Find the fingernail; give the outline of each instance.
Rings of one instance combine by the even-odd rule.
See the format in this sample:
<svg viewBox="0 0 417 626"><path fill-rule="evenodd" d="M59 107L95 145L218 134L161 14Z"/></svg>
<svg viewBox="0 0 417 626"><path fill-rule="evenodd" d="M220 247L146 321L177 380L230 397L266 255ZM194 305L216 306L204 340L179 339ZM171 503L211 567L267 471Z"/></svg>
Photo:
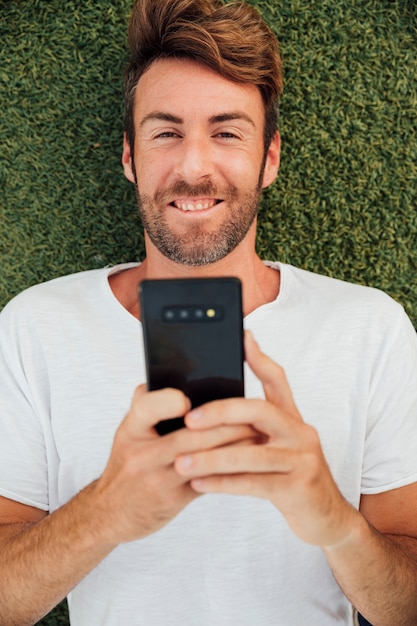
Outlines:
<svg viewBox="0 0 417 626"><path fill-rule="evenodd" d="M203 479L194 479L191 481L191 485L194 490L199 492L203 492L204 490L204 485L205 483Z"/></svg>
<svg viewBox="0 0 417 626"><path fill-rule="evenodd" d="M199 409L193 409L188 415L189 419L196 421L202 418L202 411Z"/></svg>
<svg viewBox="0 0 417 626"><path fill-rule="evenodd" d="M180 457L179 462L181 469L187 470L191 468L193 463L193 460L191 456L190 455L187 455Z"/></svg>

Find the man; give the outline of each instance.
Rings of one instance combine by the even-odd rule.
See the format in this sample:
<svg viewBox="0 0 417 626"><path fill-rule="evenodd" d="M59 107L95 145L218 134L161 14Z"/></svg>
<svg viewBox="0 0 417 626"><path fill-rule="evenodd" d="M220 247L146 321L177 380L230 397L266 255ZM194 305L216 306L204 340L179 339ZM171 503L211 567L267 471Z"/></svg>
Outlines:
<svg viewBox="0 0 417 626"><path fill-rule="evenodd" d="M0 482L1 549L0 624L32 624L68 594L72 624L221 625L328 625L353 623L351 603L376 625L411 625L417 622L417 348L415 334L401 307L380 292L315 275L281 264L263 263L255 253L256 211L261 190L273 181L279 168L280 140L276 128L276 104L281 88L280 65L276 39L249 5L226 5L210 0L138 0L130 24L131 60L126 79L126 134L122 159L126 177L135 184L147 242L144 262L66 277L28 290L7 306L1 317L1 361ZM136 285L144 278L233 275L242 279L246 334L246 397L213 402L191 411L188 399L174 388L146 393L144 375ZM153 427L158 421L185 413L186 428L160 438Z"/></svg>

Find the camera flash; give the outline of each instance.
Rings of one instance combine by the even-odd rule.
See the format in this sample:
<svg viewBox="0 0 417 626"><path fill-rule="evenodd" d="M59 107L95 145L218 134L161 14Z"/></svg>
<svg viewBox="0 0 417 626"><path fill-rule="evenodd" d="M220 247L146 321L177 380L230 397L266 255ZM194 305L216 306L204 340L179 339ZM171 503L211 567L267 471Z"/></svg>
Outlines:
<svg viewBox="0 0 417 626"><path fill-rule="evenodd" d="M207 309L206 313L207 317L211 318L215 317L216 313L215 309L209 308L211 309Z"/></svg>

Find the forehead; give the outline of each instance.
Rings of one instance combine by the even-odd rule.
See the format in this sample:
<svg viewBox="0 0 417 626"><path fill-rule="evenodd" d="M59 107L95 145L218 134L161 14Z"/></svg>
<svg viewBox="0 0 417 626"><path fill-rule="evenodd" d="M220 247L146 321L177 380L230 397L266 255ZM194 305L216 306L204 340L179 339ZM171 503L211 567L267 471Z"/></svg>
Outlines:
<svg viewBox="0 0 417 626"><path fill-rule="evenodd" d="M151 112L165 112L172 113L182 118L194 117L198 115L210 117L229 111L242 110L252 119L256 126L263 127L264 113L264 107L262 97L258 88L251 84L240 83L229 80L207 66L189 59L158 59L151 65L141 77L138 82L135 95L135 123L140 123L143 118Z"/></svg>

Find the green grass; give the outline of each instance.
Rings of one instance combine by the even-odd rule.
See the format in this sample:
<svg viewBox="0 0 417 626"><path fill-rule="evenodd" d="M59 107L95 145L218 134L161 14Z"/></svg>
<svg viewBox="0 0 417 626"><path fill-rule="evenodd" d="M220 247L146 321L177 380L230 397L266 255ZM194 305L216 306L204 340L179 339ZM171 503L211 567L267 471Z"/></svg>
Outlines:
<svg viewBox="0 0 417 626"><path fill-rule="evenodd" d="M285 93L282 101L281 128L283 143L282 165L278 181L264 196L260 216L258 248L262 256L278 259L315 271L382 288L405 305L415 324L417 320L416 241L417 230L416 205L417 156L416 127L417 7L410 1L379 0L261 1L255 3L281 39L285 70ZM133 190L124 178L120 164L122 126L121 115L121 72L125 57L126 22L131 0L73 1L22 0L1 3L2 17L0 32L3 47L0 74L1 88L0 153L0 253L2 268L0 279L0 306L26 286L66 273L142 257L143 243Z"/></svg>
<svg viewBox="0 0 417 626"><path fill-rule="evenodd" d="M43 619L39 622L37 622L37 626L68 626L69 622L67 606L66 600L57 607L52 611Z"/></svg>

